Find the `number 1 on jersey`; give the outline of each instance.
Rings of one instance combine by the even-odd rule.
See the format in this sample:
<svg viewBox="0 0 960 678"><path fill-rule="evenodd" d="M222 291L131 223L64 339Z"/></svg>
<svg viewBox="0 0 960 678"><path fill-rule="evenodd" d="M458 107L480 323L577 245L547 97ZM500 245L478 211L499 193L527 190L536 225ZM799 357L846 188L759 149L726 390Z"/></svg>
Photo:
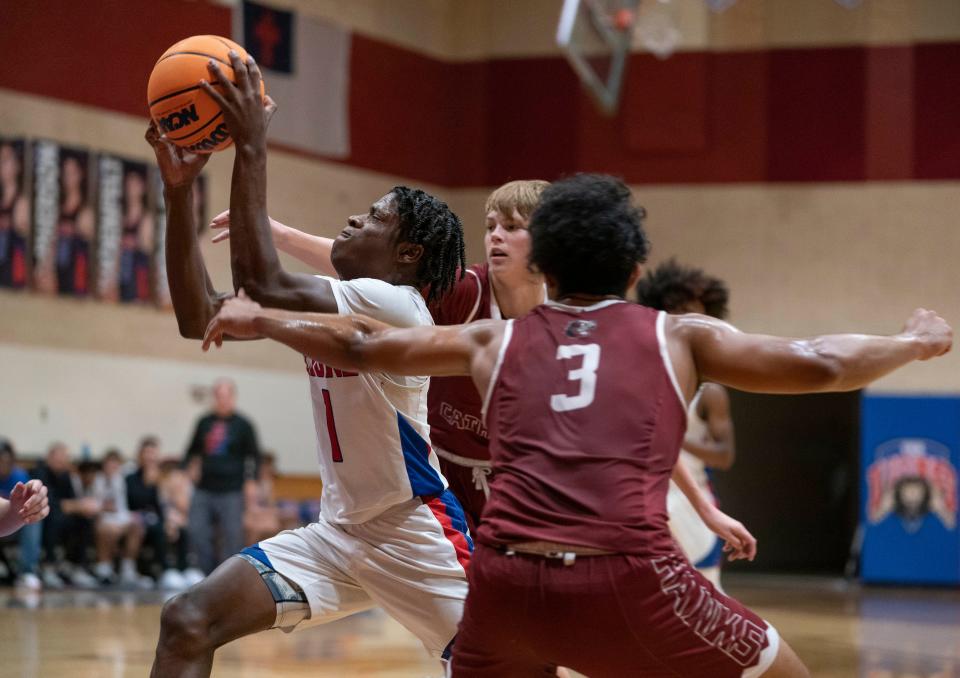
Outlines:
<svg viewBox="0 0 960 678"><path fill-rule="evenodd" d="M343 462L343 457L337 434L329 390L322 388L322 393L324 402L328 434L331 442L332 458L334 462Z"/></svg>
<svg viewBox="0 0 960 678"><path fill-rule="evenodd" d="M582 356L582 362L581 367L568 371L568 380L580 382L578 395L572 396L561 394L555 394L551 396L550 404L553 411L562 412L585 408L590 405L595 398L597 371L600 358L600 347L597 343L583 345L559 345L557 351L556 360L565 360Z"/></svg>

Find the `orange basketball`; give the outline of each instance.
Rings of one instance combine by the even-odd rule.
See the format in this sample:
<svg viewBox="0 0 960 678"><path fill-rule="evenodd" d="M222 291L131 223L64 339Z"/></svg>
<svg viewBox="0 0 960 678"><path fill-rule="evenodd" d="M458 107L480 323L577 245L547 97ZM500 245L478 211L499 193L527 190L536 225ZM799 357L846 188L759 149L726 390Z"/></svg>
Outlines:
<svg viewBox="0 0 960 678"><path fill-rule="evenodd" d="M181 40L169 48L156 63L149 78L147 96L150 115L161 133L177 145L198 153L207 153L224 149L232 144L220 107L198 84L202 79L214 83L207 67L210 58L215 60L228 79L235 82L229 56L230 50L235 50L244 61L248 55L240 45L228 39L211 35L198 35ZM261 96L264 92L264 86L261 80Z"/></svg>

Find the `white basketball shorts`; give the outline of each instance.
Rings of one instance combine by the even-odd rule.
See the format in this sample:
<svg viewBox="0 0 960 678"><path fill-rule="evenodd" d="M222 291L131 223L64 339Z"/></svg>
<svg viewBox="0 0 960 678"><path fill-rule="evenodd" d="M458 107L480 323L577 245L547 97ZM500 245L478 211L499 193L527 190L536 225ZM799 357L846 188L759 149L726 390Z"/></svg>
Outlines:
<svg viewBox="0 0 960 678"><path fill-rule="evenodd" d="M359 524L334 524L321 519L305 527L283 532L244 551L255 556L301 588L309 603L311 616L297 625L296 630L333 621L378 605L420 639L432 656L447 658L460 620L467 591L466 572L473 546L462 509L453 495L448 491L426 502L418 498L397 506L369 521Z"/></svg>

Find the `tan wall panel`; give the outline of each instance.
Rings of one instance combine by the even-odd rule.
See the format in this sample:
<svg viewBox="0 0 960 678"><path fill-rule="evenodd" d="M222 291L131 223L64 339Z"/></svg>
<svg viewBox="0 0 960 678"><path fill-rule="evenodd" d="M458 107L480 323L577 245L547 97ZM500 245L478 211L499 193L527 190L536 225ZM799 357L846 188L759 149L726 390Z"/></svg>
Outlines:
<svg viewBox="0 0 960 678"><path fill-rule="evenodd" d="M641 17L645 12L668 13L679 33L678 50L734 50L835 45L900 44L928 41L954 41L960 39L960 3L955 0L864 0L858 8L848 9L831 0L740 0L722 13L712 12L703 0L672 0L668 3L648 2L642 6ZM558 54L554 38L563 0L465 0L393 2L389 0L363 0L344 3L299 1L303 10L334 19L370 35L445 59L462 60ZM634 49L642 49L640 38L635 36Z"/></svg>
<svg viewBox="0 0 960 678"><path fill-rule="evenodd" d="M97 459L107 446L119 446L130 459L140 438L148 433L161 436L164 451L181 455L189 444L196 418L210 408L209 400L195 397L195 393L206 391L216 378L229 375L238 386L238 409L254 421L262 447L276 451L281 471L312 474L317 471L315 434L309 387L302 360L287 350L286 362L300 368L295 372L257 369L252 366L224 365L211 361L198 363L148 356L133 356L45 347L27 347L0 342L0 363L3 367L4 381L0 386L0 429L24 453L42 453L53 440L64 440L76 454L83 443L88 444ZM76 324L63 329L75 329Z"/></svg>
<svg viewBox="0 0 960 678"><path fill-rule="evenodd" d="M641 14L668 12L679 33L679 50L733 50L833 45L898 44L927 41L952 41L960 39L960 3L955 0L865 0L855 9L848 9L831 0L740 0L722 13L713 13L703 0L672 0L668 3L643 2ZM339 22L365 34L444 59L463 60L558 54L554 39L563 0L353 0L344 3L333 0L286 0L285 4L301 11ZM635 36L634 47L641 50L641 40Z"/></svg>
<svg viewBox="0 0 960 678"><path fill-rule="evenodd" d="M918 305L936 309L955 325L960 325L960 268L953 263L960 258L960 238L956 231L955 206L960 184L879 183L873 184L768 186L635 187L638 200L649 210L648 226L654 249L651 264L675 255L686 263L699 265L728 281L732 291L732 320L744 330L801 336L834 331L897 332L910 312ZM942 360L911 366L877 384L880 389L960 391L960 355L954 353Z"/></svg>
<svg viewBox="0 0 960 678"><path fill-rule="evenodd" d="M336 23L375 38L440 58L449 58L457 52L452 45L451 25L456 5L448 0L277 0L270 2L271 6L287 9ZM221 0L221 4L233 7L239 6L239 0Z"/></svg>

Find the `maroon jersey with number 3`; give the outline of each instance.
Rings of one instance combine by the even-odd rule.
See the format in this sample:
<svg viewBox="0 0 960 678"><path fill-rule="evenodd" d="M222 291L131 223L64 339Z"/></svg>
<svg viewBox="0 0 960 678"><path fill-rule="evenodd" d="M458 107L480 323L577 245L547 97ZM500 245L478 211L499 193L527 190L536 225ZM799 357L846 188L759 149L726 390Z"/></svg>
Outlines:
<svg viewBox="0 0 960 678"><path fill-rule="evenodd" d="M494 472L490 496L479 531L480 542L493 545L539 540L592 547L626 554L651 555L675 553L676 547L667 526L666 492L686 428L685 407L667 354L663 331L664 315L643 306L612 299L586 308L547 303L520 319L509 322L487 396L486 413Z"/></svg>

